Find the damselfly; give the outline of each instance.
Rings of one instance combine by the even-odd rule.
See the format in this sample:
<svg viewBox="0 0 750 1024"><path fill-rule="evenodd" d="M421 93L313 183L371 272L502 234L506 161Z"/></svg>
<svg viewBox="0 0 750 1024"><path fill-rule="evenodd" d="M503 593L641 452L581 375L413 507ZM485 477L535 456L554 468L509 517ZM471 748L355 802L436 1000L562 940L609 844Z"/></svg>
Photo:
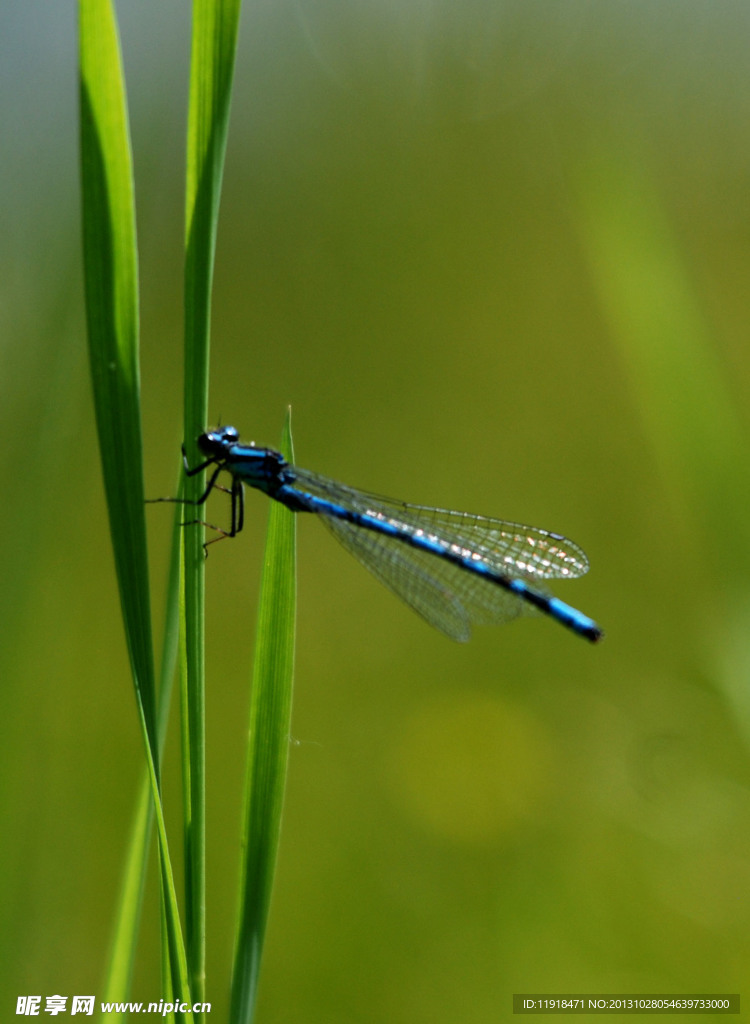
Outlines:
<svg viewBox="0 0 750 1024"><path fill-rule="evenodd" d="M251 485L296 512L316 512L335 537L370 571L432 625L456 641L469 640L471 624L503 623L523 614L541 612L594 643L604 635L595 621L545 591L539 581L582 576L589 569L587 557L578 545L557 533L483 516L406 503L370 494L292 465L276 450L240 443L237 429L226 425L200 435L196 444L206 459L191 469L183 448L184 469L189 477L214 466L203 495L194 503L201 506L216 486L221 471L231 474L231 530L218 532L231 538L242 530L244 521L244 484Z"/></svg>

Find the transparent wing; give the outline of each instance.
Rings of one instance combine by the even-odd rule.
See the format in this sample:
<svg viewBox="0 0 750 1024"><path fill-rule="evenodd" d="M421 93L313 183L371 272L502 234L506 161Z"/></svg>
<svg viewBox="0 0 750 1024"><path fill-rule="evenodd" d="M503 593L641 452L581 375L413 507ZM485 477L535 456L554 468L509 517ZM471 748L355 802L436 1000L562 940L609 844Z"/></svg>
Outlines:
<svg viewBox="0 0 750 1024"><path fill-rule="evenodd" d="M321 515L323 522L344 546L379 580L437 629L456 641L467 641L471 633L471 624L500 624L523 614L536 614L535 608L496 585L429 553L417 550L395 539L357 526L332 516Z"/></svg>
<svg viewBox="0 0 750 1024"><path fill-rule="evenodd" d="M308 471L295 469L294 488L398 528L403 534L420 535L443 544L466 557L477 555L494 571L506 577L533 581L537 590L544 593L539 581L551 578L574 578L586 572L589 564L583 551L570 540L544 530L481 516L404 503L353 489ZM533 606L500 586L427 551L418 550L390 536L369 530L321 510L321 518L340 543L380 580L436 628L457 641L469 640L471 624L500 624L522 615L538 614Z"/></svg>
<svg viewBox="0 0 750 1024"><path fill-rule="evenodd" d="M493 570L512 577L521 577L529 581L559 578L575 578L587 573L589 565L586 555L578 545L561 535L538 528L478 515L406 503L361 491L294 467L295 486L304 491L337 503L347 508L397 526L407 533L422 532L467 553L477 553Z"/></svg>

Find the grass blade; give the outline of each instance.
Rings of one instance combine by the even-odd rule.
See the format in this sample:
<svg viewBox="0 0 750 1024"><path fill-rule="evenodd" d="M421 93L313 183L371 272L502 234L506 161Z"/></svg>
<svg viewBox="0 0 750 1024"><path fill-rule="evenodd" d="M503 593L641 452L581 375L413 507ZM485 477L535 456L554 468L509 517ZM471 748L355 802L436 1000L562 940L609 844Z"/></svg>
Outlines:
<svg viewBox="0 0 750 1024"><path fill-rule="evenodd" d="M121 603L132 670L152 743L155 739L155 697L142 470L138 349L138 308L134 210L130 152L118 44L111 8L108 0L80 0L81 78L80 82L82 205L86 307L90 362L101 460Z"/></svg>
<svg viewBox="0 0 750 1024"><path fill-rule="evenodd" d="M295 515L280 504L271 502L259 607L252 685L243 836L244 861L241 867L240 915L233 970L231 1024L248 1024L253 1018L263 944L269 908L279 841L289 748L295 633L296 566ZM290 416L287 417L280 450L291 463L293 457Z"/></svg>
<svg viewBox="0 0 750 1024"><path fill-rule="evenodd" d="M160 863L172 969L176 990L189 1002L186 965L160 799L153 658L143 486L138 349L138 294L132 166L119 46L111 0L79 0L80 85L80 143L85 294L90 363L103 476L122 612L160 839ZM120 983L126 983L126 973L120 972Z"/></svg>
<svg viewBox="0 0 750 1024"><path fill-rule="evenodd" d="M153 808L150 779L146 771L141 784L132 825L112 943L103 997L105 1002L123 1001L125 993L129 993L133 970L153 822ZM164 637L162 654L157 712L157 726L160 758L163 751L169 717L178 645L178 608L181 578L181 521L184 514L182 505L175 505L174 522L168 578ZM108 1022L123 1019L125 1015L114 1012L103 1016ZM167 999L169 994L164 985L163 994Z"/></svg>
<svg viewBox="0 0 750 1024"><path fill-rule="evenodd" d="M186 177L185 352L185 405L184 438L191 465L196 461L195 439L207 426L207 410L211 291L220 194L225 153L240 7L240 0L194 0ZM183 724L183 777L186 781L186 927L193 997L203 1002L205 995L205 710L204 643L204 576L203 529L198 526L184 530L185 593L184 598L184 637L186 676L186 720ZM205 481L202 473L186 480L186 499L194 501L200 496Z"/></svg>

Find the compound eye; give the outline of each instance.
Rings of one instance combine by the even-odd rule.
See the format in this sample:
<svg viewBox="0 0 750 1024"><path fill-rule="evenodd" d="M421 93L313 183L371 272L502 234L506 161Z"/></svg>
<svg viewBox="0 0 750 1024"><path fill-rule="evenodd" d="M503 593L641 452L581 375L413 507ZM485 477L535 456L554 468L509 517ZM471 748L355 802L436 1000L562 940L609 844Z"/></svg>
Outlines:
<svg viewBox="0 0 750 1024"><path fill-rule="evenodd" d="M224 441L235 442L239 440L239 433L237 429L232 426L227 426L222 429L222 434Z"/></svg>

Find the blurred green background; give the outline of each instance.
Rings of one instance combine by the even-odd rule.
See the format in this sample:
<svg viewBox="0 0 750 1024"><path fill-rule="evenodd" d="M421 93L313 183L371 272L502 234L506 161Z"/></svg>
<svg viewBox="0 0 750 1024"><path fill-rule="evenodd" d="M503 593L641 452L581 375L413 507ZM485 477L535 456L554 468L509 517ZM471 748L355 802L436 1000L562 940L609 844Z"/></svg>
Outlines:
<svg viewBox="0 0 750 1024"><path fill-rule="evenodd" d="M259 1022L481 1024L510 1016L512 992L742 992L750 959L750 632L747 417L750 248L750 7L730 2L479 0L448 1L247 3L243 16L216 263L211 412L261 443L277 444L286 404L293 406L297 461L333 477L396 497L531 522L572 536L591 556L590 576L555 592L602 623L608 637L595 649L541 618L478 631L468 647L444 640L376 583L315 522L301 519L299 637L289 790L258 1012ZM112 566L87 373L80 268L74 3L0 6L0 111L3 141L0 288L4 569L0 577L2 695L1 1004L12 1014L18 994L99 994L142 757ZM142 377L148 494L174 493L180 439L184 140L189 40L188 4L119 3L134 145L142 291ZM211 552L208 574L209 994L217 1021L225 1018L235 907L243 749L265 498L250 495L244 537ZM151 879L134 998L158 998L158 918ZM171 515L157 506L148 511L156 608L162 600ZM174 768L167 784L167 810L180 804Z"/></svg>

